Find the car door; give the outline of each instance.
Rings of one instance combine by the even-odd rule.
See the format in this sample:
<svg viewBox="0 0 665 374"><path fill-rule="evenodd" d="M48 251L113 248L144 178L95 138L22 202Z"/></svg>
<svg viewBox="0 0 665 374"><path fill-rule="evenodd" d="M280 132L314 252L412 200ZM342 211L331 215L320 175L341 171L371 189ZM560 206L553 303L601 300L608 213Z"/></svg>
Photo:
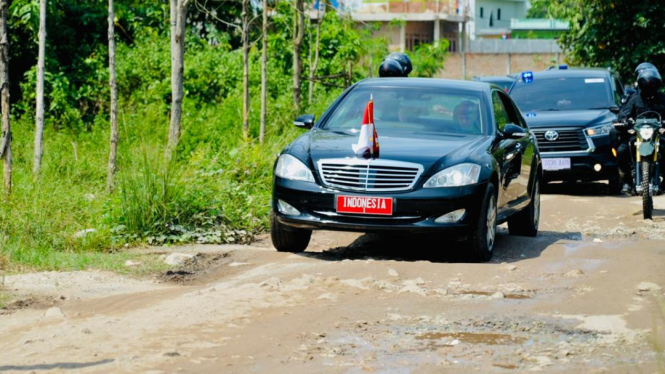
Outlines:
<svg viewBox="0 0 665 374"><path fill-rule="evenodd" d="M499 95L503 102L507 112L510 122L524 129L524 137L515 140L517 143L517 153L516 158L519 158L519 175L517 176L518 184L516 198L520 201L528 198L528 190L535 150L535 139L524 119L521 115L515 104L509 96L499 92Z"/></svg>
<svg viewBox="0 0 665 374"><path fill-rule="evenodd" d="M517 198L519 190L519 178L521 161L518 142L512 139L507 139L501 136L506 125L510 123L509 114L500 95L499 90L492 90L492 104L494 123L495 129L498 135L498 143L494 153L495 158L499 164L500 170L498 192L498 206L506 208L510 206Z"/></svg>

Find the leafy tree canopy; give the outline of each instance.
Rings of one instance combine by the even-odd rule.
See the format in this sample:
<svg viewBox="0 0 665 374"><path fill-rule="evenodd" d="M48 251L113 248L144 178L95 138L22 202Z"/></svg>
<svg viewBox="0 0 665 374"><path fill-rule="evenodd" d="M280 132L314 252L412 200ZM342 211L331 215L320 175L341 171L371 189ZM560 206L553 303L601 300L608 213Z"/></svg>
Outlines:
<svg viewBox="0 0 665 374"><path fill-rule="evenodd" d="M536 6L548 3L549 14L554 17L569 20L571 26L568 32L562 35L560 43L566 54L567 59L571 64L583 66L612 67L620 73L624 81L632 82L635 67L640 63L646 61L653 63L662 71L665 67L665 8L665 2L655 1L601 0L537 0L532 3Z"/></svg>

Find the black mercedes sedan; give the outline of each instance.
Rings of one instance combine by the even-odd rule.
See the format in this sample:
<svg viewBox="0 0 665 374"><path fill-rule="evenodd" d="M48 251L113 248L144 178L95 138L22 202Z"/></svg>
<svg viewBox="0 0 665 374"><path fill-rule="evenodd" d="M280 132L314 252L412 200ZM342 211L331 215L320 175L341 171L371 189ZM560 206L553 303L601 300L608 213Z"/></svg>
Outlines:
<svg viewBox="0 0 665 374"><path fill-rule="evenodd" d="M315 124L313 115L301 115L294 123L309 130L286 147L275 162L271 217L271 237L277 251L300 252L305 250L314 229L368 232L439 233L445 237L463 241L464 254L470 261L488 261L493 253L497 225L507 221L510 234L535 236L538 230L540 206L541 159L533 136L515 104L499 86L476 82L414 78L380 78L363 80L349 88L333 103ZM358 144L367 138L363 136L370 100L373 106L370 121L374 128L375 152L358 153ZM447 239L441 243L441 251L445 250Z"/></svg>

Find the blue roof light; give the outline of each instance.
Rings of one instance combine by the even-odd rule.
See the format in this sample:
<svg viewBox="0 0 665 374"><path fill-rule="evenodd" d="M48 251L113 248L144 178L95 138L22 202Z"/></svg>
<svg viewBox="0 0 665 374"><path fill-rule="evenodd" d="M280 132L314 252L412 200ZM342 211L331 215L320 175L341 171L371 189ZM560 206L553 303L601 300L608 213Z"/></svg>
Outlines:
<svg viewBox="0 0 665 374"><path fill-rule="evenodd" d="M533 77L534 79L533 72L531 71L526 71L521 73L521 78L524 83L529 83L533 82Z"/></svg>
<svg viewBox="0 0 665 374"><path fill-rule="evenodd" d="M566 70L568 69L568 65L564 64L560 64L562 65L559 65L559 70Z"/></svg>

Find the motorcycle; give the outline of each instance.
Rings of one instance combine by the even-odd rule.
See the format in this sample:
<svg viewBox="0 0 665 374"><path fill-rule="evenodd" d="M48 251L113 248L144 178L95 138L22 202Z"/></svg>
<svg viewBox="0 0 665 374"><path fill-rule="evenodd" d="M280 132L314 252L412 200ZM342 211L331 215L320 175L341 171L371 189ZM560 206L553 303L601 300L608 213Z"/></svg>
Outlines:
<svg viewBox="0 0 665 374"><path fill-rule="evenodd" d="M664 124L659 113L651 111L639 115L636 120L629 119L627 123L619 122L614 124L617 128L629 126L628 133L635 136L635 139L629 142L632 161L634 166L633 170L634 192L638 195L642 195L643 207L643 215L644 219L652 219L653 209L653 196L659 194L660 180L660 169L659 165L661 161L659 155L660 137L665 134L665 130L661 126Z"/></svg>

